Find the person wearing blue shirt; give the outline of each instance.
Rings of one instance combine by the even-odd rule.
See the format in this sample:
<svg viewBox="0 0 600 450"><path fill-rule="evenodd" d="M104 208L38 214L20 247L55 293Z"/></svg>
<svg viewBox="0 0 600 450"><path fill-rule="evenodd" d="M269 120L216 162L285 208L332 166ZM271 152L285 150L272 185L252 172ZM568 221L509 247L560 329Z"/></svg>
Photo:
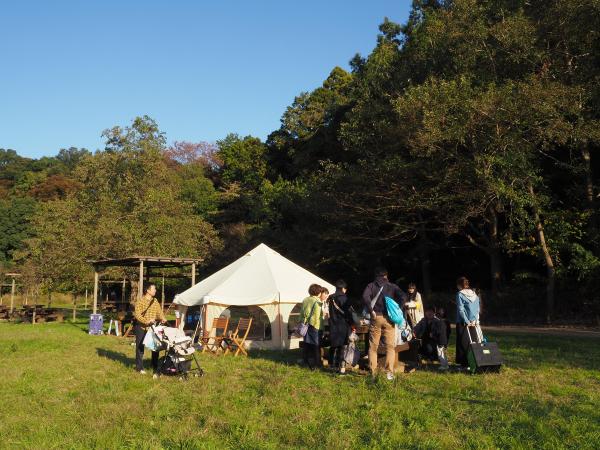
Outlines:
<svg viewBox="0 0 600 450"><path fill-rule="evenodd" d="M468 327L474 327L479 325L480 300L476 293L471 289L469 280L465 277L460 277L457 281L457 287L458 291L456 295L457 314L456 333L456 363L463 367L468 367L467 354L471 340L470 340Z"/></svg>

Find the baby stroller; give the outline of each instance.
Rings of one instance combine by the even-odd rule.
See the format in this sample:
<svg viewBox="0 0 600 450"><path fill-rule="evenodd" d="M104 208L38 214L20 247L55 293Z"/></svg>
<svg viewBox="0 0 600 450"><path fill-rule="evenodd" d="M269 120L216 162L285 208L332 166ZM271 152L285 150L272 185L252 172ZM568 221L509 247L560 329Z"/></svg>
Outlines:
<svg viewBox="0 0 600 450"><path fill-rule="evenodd" d="M183 379L187 379L190 373L197 377L205 375L195 355L195 349L191 338L185 335L184 331L177 328L171 327L153 326L152 329L162 350L165 350L164 358L160 361L159 370L161 374L179 376Z"/></svg>

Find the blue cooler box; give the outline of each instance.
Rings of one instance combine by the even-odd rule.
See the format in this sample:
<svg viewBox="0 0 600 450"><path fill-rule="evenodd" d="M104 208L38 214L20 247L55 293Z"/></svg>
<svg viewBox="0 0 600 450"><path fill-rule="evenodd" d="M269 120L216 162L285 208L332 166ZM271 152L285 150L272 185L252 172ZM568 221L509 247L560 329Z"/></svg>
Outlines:
<svg viewBox="0 0 600 450"><path fill-rule="evenodd" d="M102 335L103 333L103 318L102 314L91 314L90 316L89 329L89 334L92 335Z"/></svg>

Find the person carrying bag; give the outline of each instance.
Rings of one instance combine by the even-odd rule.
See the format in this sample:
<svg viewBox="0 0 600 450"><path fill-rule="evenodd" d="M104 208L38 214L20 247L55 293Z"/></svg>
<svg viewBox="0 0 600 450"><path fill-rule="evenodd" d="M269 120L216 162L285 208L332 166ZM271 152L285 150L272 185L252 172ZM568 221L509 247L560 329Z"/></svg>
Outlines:
<svg viewBox="0 0 600 450"><path fill-rule="evenodd" d="M144 294L135 304L134 314L135 322L134 331L136 339L136 370L141 374L145 374L143 366L144 341L149 327L157 322L167 322L160 304L155 298L156 292L156 285L150 284L145 287ZM158 367L159 353L157 349L152 352L152 366L154 373L154 378L158 378Z"/></svg>
<svg viewBox="0 0 600 450"><path fill-rule="evenodd" d="M389 315L386 297L396 304L392 311L395 313L400 309L400 305L404 300L406 296L402 290L396 285L388 281L388 271L382 268L378 268L375 273L375 280L366 287L363 293L363 302L368 311L370 316L369 337L369 363L371 374L374 376L377 372L377 352L382 334L385 340L386 352L386 360L385 367L387 379L391 381L394 379L394 369L396 357L395 350L395 326Z"/></svg>
<svg viewBox="0 0 600 450"><path fill-rule="evenodd" d="M301 316L301 322L297 328L297 333L303 337L303 359L306 365L312 370L321 365L320 349L322 328L323 328L322 306L322 302L319 297L323 290L321 286L313 283L309 288L309 297L305 298L302 303Z"/></svg>

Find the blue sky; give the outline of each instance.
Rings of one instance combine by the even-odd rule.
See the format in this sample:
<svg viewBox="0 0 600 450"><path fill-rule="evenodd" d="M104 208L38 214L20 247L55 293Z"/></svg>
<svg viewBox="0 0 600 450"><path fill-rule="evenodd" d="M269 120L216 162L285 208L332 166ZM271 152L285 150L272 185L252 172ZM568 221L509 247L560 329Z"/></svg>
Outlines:
<svg viewBox="0 0 600 450"><path fill-rule="evenodd" d="M385 16L402 23L408 16L411 0L324 0L320 1L222 0L162 0L33 1L21 0L3 4L0 20L0 148L13 148L24 156L37 157L56 154L60 148L75 146L93 150L103 147L101 131L115 125L128 125L135 116L146 114L158 121L168 140L214 141L231 132L263 138L279 127L281 114L297 94L318 87L335 65L348 68L348 62L355 53L368 54L375 45L378 25Z"/></svg>

